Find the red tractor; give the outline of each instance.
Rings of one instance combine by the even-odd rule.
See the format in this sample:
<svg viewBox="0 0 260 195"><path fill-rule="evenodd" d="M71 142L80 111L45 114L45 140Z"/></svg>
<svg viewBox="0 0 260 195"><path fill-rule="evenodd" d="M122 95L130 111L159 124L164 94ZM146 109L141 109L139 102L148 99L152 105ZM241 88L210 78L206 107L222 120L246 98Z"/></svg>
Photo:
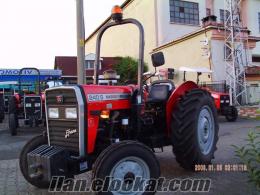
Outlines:
<svg viewBox="0 0 260 195"><path fill-rule="evenodd" d="M109 175L109 182L115 178L129 185L138 177L146 181L159 178L160 174L160 166L154 154L155 149L162 149L167 146L172 146L177 162L185 169L194 170L194 164L210 164L216 150L219 129L216 110L210 93L200 88L193 82L189 81L176 88L172 82L168 80L153 82L145 99L144 97L143 71L144 67L144 31L140 22L134 19L123 19L119 7L116 8L120 11L112 14L113 21L102 27L97 38L97 44L94 77L94 85L63 86L46 90L46 99L45 103L46 111L47 132L43 135L35 137L25 145L20 155L20 166L22 174L29 183L40 188L48 188L53 176L63 176L69 178L81 173L92 170L93 179L103 180ZM101 40L105 31L111 27L125 24L133 24L137 26L140 32L138 79L137 85L117 86L108 86L98 85L98 66L100 59ZM152 54L152 61L155 68L164 64L164 57L162 53ZM117 191L116 194L124 194L124 191ZM145 193L146 187L141 194Z"/></svg>
<svg viewBox="0 0 260 195"><path fill-rule="evenodd" d="M35 123L35 126L38 126L42 121L44 115L43 112L44 111L42 101L42 97L40 83L40 73L38 69L34 68L23 68L19 71L18 86L18 93L14 93L14 95L9 98L8 106L9 120L9 128L10 132L13 136L17 134L17 129L19 126L19 119L23 119L25 125L29 125L31 128ZM22 78L22 77L26 77L23 72L29 71L27 70L34 71L36 74L36 83L27 84L23 83Z"/></svg>
<svg viewBox="0 0 260 195"><path fill-rule="evenodd" d="M235 106L231 105L230 96L228 92L227 86L225 81L213 82L201 82L200 84L200 76L204 73L210 74L213 72L203 67L192 68L186 67L180 67L180 69L179 70L184 72L184 82L186 79L186 73L190 72L191 73L196 73L197 75L197 84L202 88L205 90L209 91L214 99L215 105L219 115L225 116L226 120L230 122L233 122L237 120L238 116L238 112Z"/></svg>
<svg viewBox="0 0 260 195"><path fill-rule="evenodd" d="M226 120L229 122L234 122L237 120L238 116L238 112L236 107L231 105L230 104L230 98L229 93L228 93L224 91L222 92L215 89L214 88L214 83L203 83L202 82L201 87L209 91L214 99L217 110L219 115L225 116ZM225 83L223 83L221 84L225 85ZM218 83L215 84L218 85Z"/></svg>

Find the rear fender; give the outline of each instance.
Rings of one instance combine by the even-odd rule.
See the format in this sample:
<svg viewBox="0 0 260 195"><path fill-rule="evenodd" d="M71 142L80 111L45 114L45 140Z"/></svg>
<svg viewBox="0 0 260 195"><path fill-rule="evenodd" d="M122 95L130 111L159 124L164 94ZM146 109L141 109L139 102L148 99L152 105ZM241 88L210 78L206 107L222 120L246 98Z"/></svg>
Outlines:
<svg viewBox="0 0 260 195"><path fill-rule="evenodd" d="M217 110L220 111L221 108L220 95L216 93L212 92L211 93L212 97L214 98L214 102Z"/></svg>
<svg viewBox="0 0 260 195"><path fill-rule="evenodd" d="M170 136L171 131L170 128L171 118L172 110L174 110L178 102L181 97L182 96L189 91L193 89L199 88L199 86L195 83L191 81L188 81L182 84L173 91L170 97L167 102L166 108L166 112L167 128L167 134L169 138Z"/></svg>

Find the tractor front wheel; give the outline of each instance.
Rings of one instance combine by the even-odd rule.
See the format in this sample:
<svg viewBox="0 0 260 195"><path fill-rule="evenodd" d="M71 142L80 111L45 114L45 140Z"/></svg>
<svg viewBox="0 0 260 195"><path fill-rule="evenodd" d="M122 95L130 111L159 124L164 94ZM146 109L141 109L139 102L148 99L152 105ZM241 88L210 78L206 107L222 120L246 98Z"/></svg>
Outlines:
<svg viewBox="0 0 260 195"><path fill-rule="evenodd" d="M227 121L230 122L235 122L237 120L238 116L238 112L236 108L237 107L231 106L229 106L227 112L227 114L225 116Z"/></svg>
<svg viewBox="0 0 260 195"><path fill-rule="evenodd" d="M38 147L42 145L47 144L47 138L44 136L42 134L31 139L23 148L20 154L19 163L22 174L27 181L31 184L39 188L43 188L44 189L49 187L49 182L44 182L40 180L36 179L32 179L29 175L28 171L28 167L27 154L32 151Z"/></svg>
<svg viewBox="0 0 260 195"><path fill-rule="evenodd" d="M93 169L93 179L98 179L104 181L106 181L103 186L108 189L109 193L104 192L104 194L136 194L136 192L121 190L124 189L133 189L133 186L138 187L139 193L137 194L148 194L146 187L139 186L135 186L135 182L138 182L138 180L140 184L146 184L152 179L158 179L160 175L160 167L158 161L155 156L151 149L144 145L138 142L132 141L124 141L117 143L113 144L108 147L100 154L95 163ZM118 180L121 181L121 189L115 189L116 186L109 184L116 184ZM93 182L92 190L99 191L94 181ZM140 183L141 180L145 182L145 183ZM99 194L103 194L101 191ZM108 177L110 179L105 179ZM155 193L148 193L153 194Z"/></svg>
<svg viewBox="0 0 260 195"><path fill-rule="evenodd" d="M179 101L177 106L172 112L172 123L171 121L172 139L173 151L176 157L177 162L185 169L194 170L196 164L210 164L212 159L214 158L214 153L217 149L216 146L218 138L218 129L219 129L217 117L217 112L214 103L213 99L209 93L201 89L193 89L184 95Z"/></svg>

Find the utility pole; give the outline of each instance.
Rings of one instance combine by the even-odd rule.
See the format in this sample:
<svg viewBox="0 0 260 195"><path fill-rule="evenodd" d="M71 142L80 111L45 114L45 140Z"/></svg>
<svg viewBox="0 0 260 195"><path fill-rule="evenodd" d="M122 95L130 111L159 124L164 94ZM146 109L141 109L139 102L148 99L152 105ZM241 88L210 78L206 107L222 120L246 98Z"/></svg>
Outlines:
<svg viewBox="0 0 260 195"><path fill-rule="evenodd" d="M85 36L84 17L84 13L83 4L83 0L76 0L76 6L77 24L77 83L80 84L84 84L86 83L85 70Z"/></svg>

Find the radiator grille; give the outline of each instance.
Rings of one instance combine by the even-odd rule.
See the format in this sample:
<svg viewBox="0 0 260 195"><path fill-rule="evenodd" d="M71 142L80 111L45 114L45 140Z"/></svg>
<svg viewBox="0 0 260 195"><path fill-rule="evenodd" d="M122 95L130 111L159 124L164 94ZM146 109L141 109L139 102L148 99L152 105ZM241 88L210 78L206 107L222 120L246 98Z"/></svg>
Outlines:
<svg viewBox="0 0 260 195"><path fill-rule="evenodd" d="M39 96L24 96L24 103L26 118L28 118L28 116L32 116L36 118L40 119L42 114L42 104L41 97Z"/></svg>
<svg viewBox="0 0 260 195"><path fill-rule="evenodd" d="M77 152L78 154L79 150L79 126L78 119L66 119L65 116L65 108L72 107L73 107L77 108L78 106L76 95L74 90L72 89L54 89L56 90L47 91L46 94L46 101L47 109L50 108L58 108L59 110L59 118L57 119L52 119L48 117L49 139L51 145L61 146L71 151ZM71 132L74 131L74 133L70 134L66 137L66 132L69 131ZM47 113L46 111L47 115L48 116L48 111ZM59 100L57 99L60 98Z"/></svg>

